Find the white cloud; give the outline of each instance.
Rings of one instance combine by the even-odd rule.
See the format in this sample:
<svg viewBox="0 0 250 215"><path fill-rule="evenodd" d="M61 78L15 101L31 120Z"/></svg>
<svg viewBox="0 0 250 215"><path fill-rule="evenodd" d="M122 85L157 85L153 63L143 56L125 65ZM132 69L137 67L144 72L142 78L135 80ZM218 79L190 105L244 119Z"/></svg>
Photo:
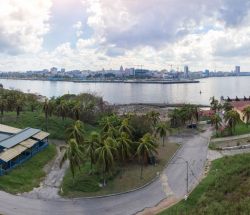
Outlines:
<svg viewBox="0 0 250 215"><path fill-rule="evenodd" d="M43 40L43 36L48 32L49 28L48 21L50 17L49 11L51 6L51 0L21 0L23 1L15 0L0 0L0 39L0 51L10 54L16 54L22 52L36 52L40 50L42 46Z"/></svg>
<svg viewBox="0 0 250 215"><path fill-rule="evenodd" d="M76 31L76 35L77 37L81 37L83 33L83 29L82 31L83 26L81 21L76 22L73 26L73 27Z"/></svg>

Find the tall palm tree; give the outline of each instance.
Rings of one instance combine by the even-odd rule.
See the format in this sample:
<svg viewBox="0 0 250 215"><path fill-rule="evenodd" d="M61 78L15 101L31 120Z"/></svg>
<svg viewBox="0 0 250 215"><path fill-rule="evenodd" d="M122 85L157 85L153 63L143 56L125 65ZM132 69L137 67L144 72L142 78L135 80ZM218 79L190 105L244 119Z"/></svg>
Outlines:
<svg viewBox="0 0 250 215"><path fill-rule="evenodd" d="M79 145L82 145L84 141L84 139L85 131L83 122L79 120L75 121L71 126L66 129L67 138L70 139L75 139Z"/></svg>
<svg viewBox="0 0 250 215"><path fill-rule="evenodd" d="M246 123L248 127L248 125L250 120L250 106L248 106L243 109L244 119L246 119Z"/></svg>
<svg viewBox="0 0 250 215"><path fill-rule="evenodd" d="M57 107L58 114L61 116L62 120L64 120L66 116L67 110L67 101L63 100L62 99Z"/></svg>
<svg viewBox="0 0 250 215"><path fill-rule="evenodd" d="M86 156L90 158L91 170L90 174L91 173L92 174L93 169L93 165L95 162L95 153L96 149L100 146L101 142L101 139L99 133L98 133L94 131L92 132L91 132L89 140L85 141L84 145Z"/></svg>
<svg viewBox="0 0 250 215"><path fill-rule="evenodd" d="M233 131L235 130L235 126L240 122L240 116L238 112L233 110L229 110L231 111L226 112L225 117L226 123L228 124L230 131L231 135L233 135Z"/></svg>
<svg viewBox="0 0 250 215"><path fill-rule="evenodd" d="M48 130L48 122L49 108L49 100L46 98L43 104L43 111L45 115L46 127L45 128L47 132Z"/></svg>
<svg viewBox="0 0 250 215"><path fill-rule="evenodd" d="M114 162L116 154L117 156L117 151L116 144L115 140L110 137L109 137L104 140L103 144L102 144L97 148L95 153L97 158L97 161L102 170L103 178L103 184L105 187L106 183L106 175L111 172L112 167L113 168L115 161Z"/></svg>
<svg viewBox="0 0 250 215"><path fill-rule="evenodd" d="M165 122L161 122L159 123L158 123L156 128L156 132L162 139L162 145L164 146L165 139L167 135L170 130L170 129L167 123Z"/></svg>
<svg viewBox="0 0 250 215"><path fill-rule="evenodd" d="M126 159L131 155L131 147L132 143L131 139L130 139L128 134L126 132L122 132L120 136L117 141L118 143L118 149L121 161L122 161L123 167L124 169Z"/></svg>
<svg viewBox="0 0 250 215"><path fill-rule="evenodd" d="M171 120L169 121L171 121L171 125L172 127L176 127L180 126L182 121L182 117L181 110L176 108L169 114Z"/></svg>
<svg viewBox="0 0 250 215"><path fill-rule="evenodd" d="M213 126L214 124L216 131L216 136L218 136L218 130L221 125L222 125L222 121L221 117L217 114L215 114L211 116L211 122Z"/></svg>
<svg viewBox="0 0 250 215"><path fill-rule="evenodd" d="M72 110L73 115L76 120L79 120L80 119L81 107L80 103L78 102L76 102L73 107Z"/></svg>
<svg viewBox="0 0 250 215"><path fill-rule="evenodd" d="M62 167L63 163L67 160L69 160L69 165L73 178L75 177L75 169L78 168L79 168L80 171L80 168L84 160L84 157L82 151L77 142L75 139L71 139L67 142L67 146L61 148L66 148L63 156L61 161L60 162L60 168Z"/></svg>
<svg viewBox="0 0 250 215"><path fill-rule="evenodd" d="M139 157L141 164L141 172L140 177L142 180L143 168L144 164L146 159L147 158L154 154L157 154L157 147L156 142L152 136L151 134L147 133L140 139L138 147L136 153Z"/></svg>

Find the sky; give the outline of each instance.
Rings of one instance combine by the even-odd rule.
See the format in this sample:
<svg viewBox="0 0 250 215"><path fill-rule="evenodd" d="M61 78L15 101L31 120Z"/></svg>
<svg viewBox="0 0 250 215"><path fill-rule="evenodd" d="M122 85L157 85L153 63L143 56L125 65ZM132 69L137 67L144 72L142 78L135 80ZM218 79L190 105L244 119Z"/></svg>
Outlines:
<svg viewBox="0 0 250 215"><path fill-rule="evenodd" d="M242 71L250 71L250 0L121 0L8 0L0 0L0 71L15 71L38 70L54 67L63 68L67 70L77 69L84 70L117 69L122 65L126 67L137 67L142 64L144 68L160 70L173 68L182 70L184 65L188 65L192 71L208 69L213 70L225 70L230 71L234 69L235 65L240 65Z"/></svg>

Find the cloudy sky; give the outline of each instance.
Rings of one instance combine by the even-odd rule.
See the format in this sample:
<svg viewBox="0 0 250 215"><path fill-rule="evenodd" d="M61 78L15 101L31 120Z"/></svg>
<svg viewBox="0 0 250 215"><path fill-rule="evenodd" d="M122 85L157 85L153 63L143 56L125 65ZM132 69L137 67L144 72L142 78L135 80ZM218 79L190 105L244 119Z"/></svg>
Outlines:
<svg viewBox="0 0 250 215"><path fill-rule="evenodd" d="M212 70L232 70L235 65L241 65L242 71L250 71L250 0L118 0L8 0L0 0L0 71L15 71L34 70L53 67L72 69L117 69L122 65L126 67L134 67L141 64L150 69L170 69L170 64L175 68L182 68L186 64L193 70L208 68Z"/></svg>

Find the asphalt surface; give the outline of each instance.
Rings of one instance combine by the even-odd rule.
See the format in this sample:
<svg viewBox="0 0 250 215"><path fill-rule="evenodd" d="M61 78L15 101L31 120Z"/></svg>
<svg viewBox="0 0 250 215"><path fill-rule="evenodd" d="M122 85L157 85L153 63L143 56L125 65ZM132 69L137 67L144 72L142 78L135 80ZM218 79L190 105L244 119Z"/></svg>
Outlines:
<svg viewBox="0 0 250 215"><path fill-rule="evenodd" d="M0 191L0 214L9 215L62 215L66 214L79 215L88 214L95 215L129 215L137 213L147 207L152 207L156 205L161 201L166 198L173 195L178 198L182 197L186 194L187 188L187 182L186 178L187 174L186 161L188 161L188 190L191 190L194 185L198 183L198 178L202 175L207 155L207 148L208 140L211 135L211 131L208 129L207 131L200 134L188 134L181 136L171 137L171 140L183 144L182 148L180 149L171 162L158 179L148 186L140 190L133 192L116 196L102 198L88 199L80 199L68 200L64 199L52 200L35 199L13 195Z"/></svg>

